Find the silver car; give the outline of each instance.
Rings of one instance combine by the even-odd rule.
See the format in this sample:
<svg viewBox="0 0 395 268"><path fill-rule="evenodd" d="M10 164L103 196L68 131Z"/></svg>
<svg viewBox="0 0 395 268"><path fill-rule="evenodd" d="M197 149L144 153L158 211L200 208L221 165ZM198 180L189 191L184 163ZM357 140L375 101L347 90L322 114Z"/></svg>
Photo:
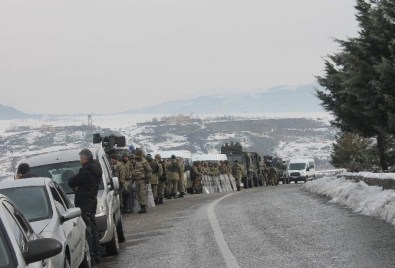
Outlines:
<svg viewBox="0 0 395 268"><path fill-rule="evenodd" d="M108 161L105 151L102 147L93 147L89 148L93 154L95 161L98 161L101 166L103 173L97 196L97 206L95 218L100 241L100 244L104 246L108 255L115 255L119 253L119 242L125 241L118 189L119 189L119 181L117 177L113 177L110 164ZM71 201L74 202L75 192L68 185L68 179L77 173L81 167L79 156L80 149L69 149L71 150L58 151L35 156L25 159L24 162L30 165L32 173L51 178L59 184L64 190Z"/></svg>
<svg viewBox="0 0 395 268"><path fill-rule="evenodd" d="M56 267L49 258L59 254L62 250L62 246L60 242L55 239L49 238L42 238L34 232L30 224L10 199L5 196L0 194L0 266L5 268L12 267L49 268Z"/></svg>
<svg viewBox="0 0 395 268"><path fill-rule="evenodd" d="M10 198L23 214L30 223L34 231L42 237L49 238L54 238L62 243L63 248L61 253L51 258L52 263L56 267L91 267L91 262L89 248L87 238L87 231L86 226L81 216L81 212L80 208L76 208L69 200L64 192L59 185L49 178L31 178L0 182L0 193Z"/></svg>

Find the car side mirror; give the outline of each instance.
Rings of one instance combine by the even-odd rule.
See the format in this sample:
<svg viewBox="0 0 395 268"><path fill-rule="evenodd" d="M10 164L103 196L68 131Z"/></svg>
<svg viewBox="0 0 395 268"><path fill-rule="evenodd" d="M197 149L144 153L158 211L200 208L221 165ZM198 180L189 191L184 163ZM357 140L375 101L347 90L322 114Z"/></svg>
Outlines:
<svg viewBox="0 0 395 268"><path fill-rule="evenodd" d="M66 211L61 217L61 221L62 223L71 219L77 218L77 217L81 216L81 209L77 207L73 207L75 208L70 208L66 210Z"/></svg>
<svg viewBox="0 0 395 268"><path fill-rule="evenodd" d="M27 264L33 263L39 261L52 257L58 254L62 251L62 245L58 240L51 238L39 238L41 239L36 239L28 242L28 252L24 254L24 258Z"/></svg>

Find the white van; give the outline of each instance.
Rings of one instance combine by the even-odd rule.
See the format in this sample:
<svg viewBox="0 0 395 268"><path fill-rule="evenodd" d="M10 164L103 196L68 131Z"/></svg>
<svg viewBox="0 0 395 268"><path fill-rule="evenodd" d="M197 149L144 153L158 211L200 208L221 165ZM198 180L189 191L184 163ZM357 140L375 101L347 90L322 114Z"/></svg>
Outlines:
<svg viewBox="0 0 395 268"><path fill-rule="evenodd" d="M288 164L287 169L288 181L294 181L296 184L298 181L302 181L306 182L310 180L315 179L315 163L314 159L313 159L294 158L296 159L291 159Z"/></svg>

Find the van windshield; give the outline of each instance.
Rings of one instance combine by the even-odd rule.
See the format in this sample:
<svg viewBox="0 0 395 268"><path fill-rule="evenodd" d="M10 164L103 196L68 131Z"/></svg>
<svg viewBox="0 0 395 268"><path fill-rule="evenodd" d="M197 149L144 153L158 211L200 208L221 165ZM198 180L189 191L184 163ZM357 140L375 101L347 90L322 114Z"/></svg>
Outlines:
<svg viewBox="0 0 395 268"><path fill-rule="evenodd" d="M71 162L65 162L57 163L46 165L41 166L31 167L32 172L41 176L50 178L57 182L62 188L66 194L71 194L75 191L68 186L68 179L78 173L78 172L81 167L81 163L78 161L73 161ZM103 190L104 188L102 179L99 186L99 190Z"/></svg>
<svg viewBox="0 0 395 268"><path fill-rule="evenodd" d="M306 166L306 163L290 163L289 168L289 170L305 170Z"/></svg>

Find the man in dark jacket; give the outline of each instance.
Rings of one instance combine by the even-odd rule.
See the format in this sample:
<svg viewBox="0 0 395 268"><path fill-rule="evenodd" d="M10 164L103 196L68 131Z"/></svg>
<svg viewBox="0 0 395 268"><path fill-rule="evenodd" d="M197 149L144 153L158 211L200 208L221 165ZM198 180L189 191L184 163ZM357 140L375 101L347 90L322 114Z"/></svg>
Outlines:
<svg viewBox="0 0 395 268"><path fill-rule="evenodd" d="M100 183L102 179L102 169L100 163L93 159L93 153L88 149L84 149L79 153L82 166L77 174L68 180L68 184L75 192L75 206L81 209L83 219L91 235L88 239L92 258L97 263L101 262L100 253L100 249L99 238L95 218L97 202L97 195Z"/></svg>

